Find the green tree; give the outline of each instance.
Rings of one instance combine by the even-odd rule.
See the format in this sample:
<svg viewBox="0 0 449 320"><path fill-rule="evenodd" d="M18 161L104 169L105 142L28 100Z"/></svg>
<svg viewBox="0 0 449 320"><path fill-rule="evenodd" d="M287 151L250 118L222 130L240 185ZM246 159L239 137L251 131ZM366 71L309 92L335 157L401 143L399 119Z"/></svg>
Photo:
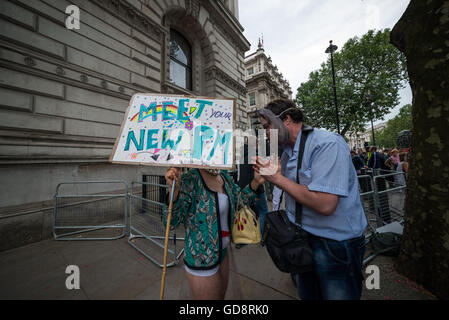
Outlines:
<svg viewBox="0 0 449 320"><path fill-rule="evenodd" d="M398 133L404 130L411 130L412 126L412 107L409 103L401 108L399 114L392 119L388 121L386 127L382 130L376 134L376 143L379 147L386 148L393 148L397 146L397 137Z"/></svg>
<svg viewBox="0 0 449 320"><path fill-rule="evenodd" d="M340 52L334 53L334 60L341 132L343 136L348 132L363 131L365 124L369 122L372 116L373 121L380 120L393 108L399 104L399 90L403 88L408 77L406 67L405 56L396 48L390 44L390 30L377 31L371 30L360 38L356 37L349 39L344 45ZM308 124L336 131L336 118L333 91L331 63L329 57L328 61L322 64L320 69L310 73L308 81L301 84L297 90L296 101L302 108L307 118Z"/></svg>

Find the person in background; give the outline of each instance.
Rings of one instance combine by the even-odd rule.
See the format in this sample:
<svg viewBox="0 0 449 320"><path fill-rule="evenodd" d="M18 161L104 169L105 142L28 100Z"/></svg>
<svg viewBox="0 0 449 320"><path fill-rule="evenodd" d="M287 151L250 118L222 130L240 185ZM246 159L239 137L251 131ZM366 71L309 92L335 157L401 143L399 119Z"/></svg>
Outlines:
<svg viewBox="0 0 449 320"><path fill-rule="evenodd" d="M237 171L233 174L233 178L235 182L240 188L244 188L247 185L253 180L254 176L254 170L253 165L249 164L248 155L248 145L246 142L243 146L244 158L244 164L238 164ZM268 211L268 205L264 186L262 183L259 187L257 191L257 197L254 202L250 207L256 214L259 218L259 223L260 227L261 235L263 235L264 229L265 218ZM236 244L236 249L239 249L245 245L242 244ZM260 244L263 245L263 240Z"/></svg>
<svg viewBox="0 0 449 320"><path fill-rule="evenodd" d="M370 153L368 163L368 167L374 170L373 171L374 173L375 169L380 169L381 165L381 158L379 152L377 152L377 148L374 146L373 145L370 149Z"/></svg>
<svg viewBox="0 0 449 320"><path fill-rule="evenodd" d="M357 152L358 156L363 160L365 165L366 165L367 161L367 157L366 152L363 151L363 149L359 148Z"/></svg>
<svg viewBox="0 0 449 320"><path fill-rule="evenodd" d="M389 151L388 149L384 149L382 153L379 153L380 157L380 174L383 175L389 174L391 173L391 169L387 162L390 157ZM388 176L387 179L389 181L394 181L394 177L392 176Z"/></svg>
<svg viewBox="0 0 449 320"><path fill-rule="evenodd" d="M368 167L374 171L372 173L373 177L380 174L384 174L389 172L385 172L385 168L386 168L384 159L383 159L375 146L371 146L370 151L371 155L368 161ZM391 222L391 218L389 204L389 199L387 193L379 194L379 201L383 205L381 209L379 206L377 214L383 221L385 225ZM387 190L387 181L394 177L387 177L386 179L382 178L377 180L377 191L383 191Z"/></svg>
<svg viewBox="0 0 449 320"><path fill-rule="evenodd" d="M351 155L353 164L358 176L366 175L365 170L365 163L362 158L358 155L357 155L355 151L351 151ZM361 190L361 193L364 193L370 191L369 188L367 177L362 177L358 179Z"/></svg>
<svg viewBox="0 0 449 320"><path fill-rule="evenodd" d="M364 167L365 166L363 160L357 155L355 151L352 150L350 153L351 153L352 161L354 166L357 173L357 175L361 175L362 171L361 171Z"/></svg>
<svg viewBox="0 0 449 320"><path fill-rule="evenodd" d="M400 163L399 161L396 171L403 174L396 175L395 177L395 181L399 186L403 186L406 185L406 179L408 174L408 170L407 153L403 152L399 154Z"/></svg>
<svg viewBox="0 0 449 320"><path fill-rule="evenodd" d="M390 158L392 162L393 166L391 166L392 168L392 170L396 170L398 165L400 161L399 152L397 149L392 149L390 152Z"/></svg>

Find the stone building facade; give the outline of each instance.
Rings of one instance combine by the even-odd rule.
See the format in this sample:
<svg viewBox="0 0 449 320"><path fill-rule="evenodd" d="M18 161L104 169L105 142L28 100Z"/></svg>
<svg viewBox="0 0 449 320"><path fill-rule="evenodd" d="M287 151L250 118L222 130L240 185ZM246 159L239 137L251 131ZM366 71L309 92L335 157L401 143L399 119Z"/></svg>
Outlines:
<svg viewBox="0 0 449 320"><path fill-rule="evenodd" d="M0 251L51 237L53 196L57 185L63 181L110 180L141 181L143 174L162 174L166 170L162 168L110 164L108 160L130 98L136 92L183 94L213 97L234 97L237 103L237 127L244 129L247 124L244 54L251 46L243 35L243 29L238 20L238 0L0 0ZM76 5L80 11L80 29L68 30L66 20L73 12L65 12L69 5ZM187 52L181 57L173 52L181 48Z"/></svg>
<svg viewBox="0 0 449 320"><path fill-rule="evenodd" d="M267 103L273 100L281 98L292 99L292 90L289 83L278 69L276 65L274 65L270 57L266 55L262 44L259 39L258 47L257 51L245 57L245 77L246 87L248 92L247 97L248 112L249 112L248 126L253 127L258 124L258 120L255 116L255 112L260 109L265 107Z"/></svg>
<svg viewBox="0 0 449 320"><path fill-rule="evenodd" d="M372 144L372 132L371 127L367 127L365 131L363 132L358 132L354 134L350 135L348 135L348 144L351 150L365 149L365 143L368 143L369 146L373 145ZM374 126L374 130L375 132L383 130L386 126L386 122L382 123L380 123Z"/></svg>

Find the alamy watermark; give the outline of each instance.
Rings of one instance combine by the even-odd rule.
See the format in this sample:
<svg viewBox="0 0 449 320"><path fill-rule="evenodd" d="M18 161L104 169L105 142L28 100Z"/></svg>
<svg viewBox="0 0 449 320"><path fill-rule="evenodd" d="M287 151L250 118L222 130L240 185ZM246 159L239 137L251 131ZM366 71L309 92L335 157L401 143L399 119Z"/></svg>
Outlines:
<svg viewBox="0 0 449 320"><path fill-rule="evenodd" d="M74 265L70 265L66 267L65 273L70 275L66 278L65 284L67 289L69 290L80 289L80 271L78 266Z"/></svg>
<svg viewBox="0 0 449 320"><path fill-rule="evenodd" d="M74 5L70 5L66 7L65 13L69 15L66 19L65 24L66 24L66 28L70 30L79 30L80 28L80 8Z"/></svg>
<svg viewBox="0 0 449 320"><path fill-rule="evenodd" d="M366 279L365 284L365 285L368 290L379 289L380 289L380 271L378 266L374 265L370 265L366 267L365 273L369 275Z"/></svg>

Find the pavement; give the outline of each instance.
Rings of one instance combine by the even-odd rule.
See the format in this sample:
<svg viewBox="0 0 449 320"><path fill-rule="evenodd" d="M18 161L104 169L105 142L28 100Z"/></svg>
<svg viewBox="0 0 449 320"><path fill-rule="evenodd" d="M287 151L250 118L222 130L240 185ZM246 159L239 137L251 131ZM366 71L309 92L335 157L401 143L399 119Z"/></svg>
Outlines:
<svg viewBox="0 0 449 320"><path fill-rule="evenodd" d="M66 241L46 240L0 253L0 300L19 299L45 300L49 299L78 300L108 300L112 299L139 300L158 300L160 292L162 269L147 258L128 243L128 236L117 240L101 241ZM232 245L230 252L230 278L226 299L233 300L298 300L298 295L289 274L283 273L276 269L265 248L259 245L250 245L237 249ZM362 300L431 300L436 299L432 294L396 272L393 266L394 258L379 256L368 264L378 266L380 270L380 289L367 290L364 284ZM165 300L184 300L193 298L184 271L184 266L181 258L178 264L167 269L165 291ZM71 275L65 273L68 265L77 265L80 271L80 290L70 290L66 289L66 279ZM162 261L162 249L149 244L147 239L134 239L143 250ZM181 240L177 248L182 248L184 244Z"/></svg>

